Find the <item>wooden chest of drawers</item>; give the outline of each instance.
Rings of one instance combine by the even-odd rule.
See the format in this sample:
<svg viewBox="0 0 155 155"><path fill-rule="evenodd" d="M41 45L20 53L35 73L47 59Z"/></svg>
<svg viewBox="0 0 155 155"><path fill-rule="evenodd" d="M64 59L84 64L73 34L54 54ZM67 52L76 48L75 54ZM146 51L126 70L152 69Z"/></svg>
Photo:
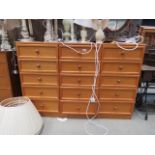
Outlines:
<svg viewBox="0 0 155 155"><path fill-rule="evenodd" d="M12 59L13 51L8 51L10 52L0 52L0 101L13 96L17 96L21 94L20 91L19 82L18 80L18 76L17 75L13 75L12 70Z"/></svg>
<svg viewBox="0 0 155 155"><path fill-rule="evenodd" d="M30 97L39 111L40 112L45 115L70 116L85 116L88 101L92 93L92 86L94 78L95 68L95 48L93 45L91 52L88 54L82 55L76 52L60 43L47 43L35 42L25 43L17 42L17 48L18 62L20 70L20 76L23 95L26 95ZM135 51L125 51L121 49L115 44L102 44L99 54L100 66L100 73L99 73L96 85L96 93L101 104L98 117L105 117L126 118L130 118L133 112L138 83L142 65L144 52L144 45L140 45ZM69 43L66 44L77 51L86 52L91 49L91 44ZM90 104L89 114L91 115L95 114L97 107L97 103ZM133 48L135 45L127 45L126 43L125 48Z"/></svg>
<svg viewBox="0 0 155 155"><path fill-rule="evenodd" d="M17 48L18 62L20 73L20 77L22 89L22 94L26 96L30 97L35 105L39 111L40 112L45 115L50 113L54 114L58 114L59 112L59 84L58 63L58 43L41 43L34 42L30 43L17 43Z"/></svg>

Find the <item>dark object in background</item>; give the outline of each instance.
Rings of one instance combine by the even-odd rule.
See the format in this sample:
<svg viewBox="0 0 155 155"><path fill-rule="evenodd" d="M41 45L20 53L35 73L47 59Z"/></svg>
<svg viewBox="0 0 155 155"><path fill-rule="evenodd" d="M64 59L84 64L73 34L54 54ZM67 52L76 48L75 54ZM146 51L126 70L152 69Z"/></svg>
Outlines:
<svg viewBox="0 0 155 155"><path fill-rule="evenodd" d="M8 53L7 55L9 70L11 82L12 88L12 92L14 97L19 96L23 95L22 94L21 91L20 80L18 68L17 63L17 58L15 53L17 52L14 51L9 51L11 52L6 52ZM15 69L17 73L15 74L14 75Z"/></svg>
<svg viewBox="0 0 155 155"><path fill-rule="evenodd" d="M142 23L141 25L146 26L155 26L155 19L144 19L143 18Z"/></svg>
<svg viewBox="0 0 155 155"><path fill-rule="evenodd" d="M31 22L32 20L33 34L34 40L39 41L43 41L44 39L44 34L46 30L46 29L43 25L44 20L43 19L37 20L32 19Z"/></svg>

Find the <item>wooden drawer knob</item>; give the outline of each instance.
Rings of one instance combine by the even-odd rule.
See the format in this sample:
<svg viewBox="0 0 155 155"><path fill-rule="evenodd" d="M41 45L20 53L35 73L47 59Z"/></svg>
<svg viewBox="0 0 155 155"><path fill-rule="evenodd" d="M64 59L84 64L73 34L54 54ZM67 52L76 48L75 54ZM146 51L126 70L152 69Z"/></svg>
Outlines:
<svg viewBox="0 0 155 155"><path fill-rule="evenodd" d="M82 69L81 65L78 65L78 69L81 70Z"/></svg>
<svg viewBox="0 0 155 155"><path fill-rule="evenodd" d="M117 80L118 85L120 82L121 84L121 80Z"/></svg>
<svg viewBox="0 0 155 155"><path fill-rule="evenodd" d="M123 66L119 66L118 68L119 70L123 70Z"/></svg>
<svg viewBox="0 0 155 155"><path fill-rule="evenodd" d="M41 108L44 108L44 105L43 104L39 104L40 109Z"/></svg>
<svg viewBox="0 0 155 155"><path fill-rule="evenodd" d="M38 56L40 53L39 49L35 49L35 52Z"/></svg>
<svg viewBox="0 0 155 155"><path fill-rule="evenodd" d="M118 110L118 106L114 106L113 109L114 110Z"/></svg>
<svg viewBox="0 0 155 155"><path fill-rule="evenodd" d="M42 65L38 64L35 66L39 69L42 67L40 66Z"/></svg>
<svg viewBox="0 0 155 155"><path fill-rule="evenodd" d="M40 76L38 79L39 82L42 82L42 78Z"/></svg>
<svg viewBox="0 0 155 155"><path fill-rule="evenodd" d="M43 91L40 91L39 94L42 95L43 95Z"/></svg>
<svg viewBox="0 0 155 155"><path fill-rule="evenodd" d="M80 107L76 107L76 110L79 111L82 109Z"/></svg>
<svg viewBox="0 0 155 155"><path fill-rule="evenodd" d="M81 84L81 80L79 79L77 80L78 84Z"/></svg>
<svg viewBox="0 0 155 155"><path fill-rule="evenodd" d="M115 97L119 97L119 94L117 93L115 93Z"/></svg>
<svg viewBox="0 0 155 155"><path fill-rule="evenodd" d="M82 54L78 53L78 56L82 56Z"/></svg>
<svg viewBox="0 0 155 155"><path fill-rule="evenodd" d="M125 54L125 52L123 50L121 53L121 56L124 56Z"/></svg>
<svg viewBox="0 0 155 155"><path fill-rule="evenodd" d="M79 94L76 95L80 98L81 96L80 92Z"/></svg>

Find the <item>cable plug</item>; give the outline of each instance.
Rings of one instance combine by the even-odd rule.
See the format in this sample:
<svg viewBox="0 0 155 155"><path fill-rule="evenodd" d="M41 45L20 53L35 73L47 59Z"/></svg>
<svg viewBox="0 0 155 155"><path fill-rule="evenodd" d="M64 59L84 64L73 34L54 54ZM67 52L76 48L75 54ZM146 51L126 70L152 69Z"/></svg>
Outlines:
<svg viewBox="0 0 155 155"><path fill-rule="evenodd" d="M95 99L92 95L90 98L90 103L95 103Z"/></svg>

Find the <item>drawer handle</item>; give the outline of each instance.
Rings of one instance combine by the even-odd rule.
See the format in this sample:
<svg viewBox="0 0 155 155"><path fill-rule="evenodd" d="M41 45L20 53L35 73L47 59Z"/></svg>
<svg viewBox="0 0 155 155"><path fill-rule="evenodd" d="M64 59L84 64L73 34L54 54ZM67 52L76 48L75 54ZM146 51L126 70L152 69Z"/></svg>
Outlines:
<svg viewBox="0 0 155 155"><path fill-rule="evenodd" d="M121 80L117 80L117 83L121 83Z"/></svg>
<svg viewBox="0 0 155 155"><path fill-rule="evenodd" d="M36 48L35 53L39 55L40 53L41 52L37 49Z"/></svg>
<svg viewBox="0 0 155 155"><path fill-rule="evenodd" d="M41 66L42 65L38 64L36 65L39 70L41 67Z"/></svg>
<svg viewBox="0 0 155 155"><path fill-rule="evenodd" d="M40 91L39 94L42 95L43 95L43 91Z"/></svg>
<svg viewBox="0 0 155 155"><path fill-rule="evenodd" d="M81 96L80 92L79 94L76 95L80 98Z"/></svg>
<svg viewBox="0 0 155 155"><path fill-rule="evenodd" d="M119 66L118 68L119 70L123 70L123 66Z"/></svg>
<svg viewBox="0 0 155 155"><path fill-rule="evenodd" d="M117 93L115 93L115 97L119 97L119 94Z"/></svg>
<svg viewBox="0 0 155 155"><path fill-rule="evenodd" d="M113 109L113 110L117 110L118 108L118 106L114 106Z"/></svg>
<svg viewBox="0 0 155 155"><path fill-rule="evenodd" d="M83 68L79 65L78 64L78 69L81 70Z"/></svg>
<svg viewBox="0 0 155 155"><path fill-rule="evenodd" d="M42 104L39 105L40 108L44 108L44 105Z"/></svg>
<svg viewBox="0 0 155 155"><path fill-rule="evenodd" d="M81 111L79 110L82 108L78 107L76 109L77 111Z"/></svg>
<svg viewBox="0 0 155 155"><path fill-rule="evenodd" d="M121 55L124 56L125 54L124 50L123 52L122 50Z"/></svg>
<svg viewBox="0 0 155 155"><path fill-rule="evenodd" d="M81 84L81 80L80 79L76 81L79 82L77 83Z"/></svg>
<svg viewBox="0 0 155 155"><path fill-rule="evenodd" d="M42 78L39 77L38 80L40 82L42 82Z"/></svg>

